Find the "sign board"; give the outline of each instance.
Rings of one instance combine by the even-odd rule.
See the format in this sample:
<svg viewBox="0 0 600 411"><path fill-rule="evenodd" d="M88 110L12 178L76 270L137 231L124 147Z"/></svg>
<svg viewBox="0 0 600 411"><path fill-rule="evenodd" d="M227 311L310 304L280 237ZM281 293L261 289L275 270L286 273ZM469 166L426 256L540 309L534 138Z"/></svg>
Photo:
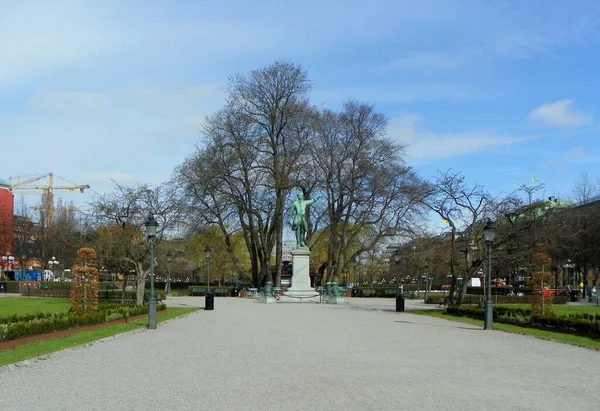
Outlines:
<svg viewBox="0 0 600 411"><path fill-rule="evenodd" d="M469 286L474 287L481 287L481 279L479 278L471 278L469 281Z"/></svg>

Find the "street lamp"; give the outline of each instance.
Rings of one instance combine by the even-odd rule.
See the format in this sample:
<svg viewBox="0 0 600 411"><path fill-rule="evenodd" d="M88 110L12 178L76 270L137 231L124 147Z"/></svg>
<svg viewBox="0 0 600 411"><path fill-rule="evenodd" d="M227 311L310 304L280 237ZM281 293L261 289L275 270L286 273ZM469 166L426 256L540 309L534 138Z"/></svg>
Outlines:
<svg viewBox="0 0 600 411"><path fill-rule="evenodd" d="M58 260L53 256L48 262L48 265L51 269L53 276L54 274L54 270L58 264L60 264ZM55 276L54 276L55 278L57 277Z"/></svg>
<svg viewBox="0 0 600 411"><path fill-rule="evenodd" d="M493 329L493 311L491 295L491 278L492 274L491 263L491 246L494 241L495 234L496 230L496 226L494 222L489 218L488 220L483 228L484 239L487 246L488 262L487 294L485 305L485 318L484 329L489 330Z"/></svg>
<svg viewBox="0 0 600 411"><path fill-rule="evenodd" d="M212 253L212 249L207 245L204 250L206 265L207 287L207 292L205 298L205 310L214 310L214 295L210 291L210 261Z"/></svg>
<svg viewBox="0 0 600 411"><path fill-rule="evenodd" d="M168 251L166 256L167 258L168 272L167 276L167 280L165 290L166 294L169 295L171 294L171 283L170 285L171 271L172 255L171 251Z"/></svg>
<svg viewBox="0 0 600 411"><path fill-rule="evenodd" d="M406 263L406 258L396 253L394 256L394 260L399 268L398 270L397 283L397 289L398 287L396 298L396 312L405 312L405 302L403 292L403 290L400 285L400 273L403 269L403 267Z"/></svg>
<svg viewBox="0 0 600 411"><path fill-rule="evenodd" d="M154 294L154 241L156 236L156 232L159 224L155 219L153 215L150 213L144 224L150 245L150 283L151 287L150 294L148 301L149 310L148 313L148 329L157 329L156 310L156 300Z"/></svg>
<svg viewBox="0 0 600 411"><path fill-rule="evenodd" d="M2 256L3 266L3 276L6 277L6 275L5 271L9 271L11 267L11 266L14 262L15 259L8 250L4 256Z"/></svg>
<svg viewBox="0 0 600 411"><path fill-rule="evenodd" d="M430 291L432 286L432 279L433 279L429 274L429 268L430 258L426 256L425 261L425 297L424 301L427 302L429 298Z"/></svg>

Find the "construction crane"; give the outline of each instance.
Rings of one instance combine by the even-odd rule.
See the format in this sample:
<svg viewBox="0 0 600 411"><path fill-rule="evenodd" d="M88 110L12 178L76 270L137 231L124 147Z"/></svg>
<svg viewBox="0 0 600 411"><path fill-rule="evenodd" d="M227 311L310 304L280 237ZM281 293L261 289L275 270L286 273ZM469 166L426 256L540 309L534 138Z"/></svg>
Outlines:
<svg viewBox="0 0 600 411"><path fill-rule="evenodd" d="M70 186L54 186L54 177L53 173L50 173L32 177L21 181L21 177L9 177L9 191L18 190L43 190L42 201L42 205L41 209L45 212L46 226L51 228L52 224L54 205L53 199L54 197L53 190L67 190L71 191L78 190L83 193L85 189L89 189L90 185L76 185L74 184ZM48 185L28 185L47 177L48 179ZM68 182L67 180L60 178L63 180ZM13 180L17 181L13 184Z"/></svg>

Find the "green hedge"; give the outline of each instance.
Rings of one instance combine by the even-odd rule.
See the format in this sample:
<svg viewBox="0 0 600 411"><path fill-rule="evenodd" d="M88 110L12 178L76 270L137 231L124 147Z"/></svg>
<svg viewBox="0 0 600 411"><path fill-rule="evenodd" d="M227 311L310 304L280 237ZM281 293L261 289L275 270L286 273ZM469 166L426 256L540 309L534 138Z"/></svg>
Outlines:
<svg viewBox="0 0 600 411"><path fill-rule="evenodd" d="M590 336L594 338L600 338L600 314L591 314L585 313L571 314L559 316L555 315L545 316L532 315L531 308L497 307L493 307L493 317L494 321L526 327L543 329L556 332L567 333ZM452 306L445 309L448 314L456 316L463 316L483 320L485 313L484 308L479 307L457 306Z"/></svg>
<svg viewBox="0 0 600 411"><path fill-rule="evenodd" d="M207 293L207 287L197 286L188 286L188 296L205 296ZM231 292L234 287L211 287L211 292L215 294L215 296L220 296L222 297L227 296L231 296Z"/></svg>
<svg viewBox="0 0 600 411"><path fill-rule="evenodd" d="M540 299L540 295L527 295L523 296L493 296L492 300L494 304L531 304L535 302ZM552 304L557 305L566 305L569 301L569 296L553 296L552 300Z"/></svg>
<svg viewBox="0 0 600 411"><path fill-rule="evenodd" d="M540 297L538 296L526 295L521 297L515 296L492 296L492 302L495 304L530 304ZM481 305L484 301L484 296L467 294L463 299L463 305ZM569 301L569 297L563 296L553 296L553 305L566 305ZM447 296L430 295L426 303L431 304L437 304Z"/></svg>
<svg viewBox="0 0 600 411"><path fill-rule="evenodd" d="M105 321L105 313L100 312L77 315L52 315L51 317L32 320L30 321L21 321L4 324L0 327L0 339L13 339L40 334L82 326L97 324Z"/></svg>
<svg viewBox="0 0 600 411"><path fill-rule="evenodd" d="M102 290L98 292L98 297L99 301L121 301L122 291L120 290ZM135 302L137 297L137 291L125 291L125 301ZM154 294L159 296L163 302L166 298L166 295L164 291L155 290ZM149 290L146 289L145 296L149 296ZM147 301L146 299L143 301Z"/></svg>
<svg viewBox="0 0 600 411"><path fill-rule="evenodd" d="M398 292L398 288L394 287L358 287L358 297L369 297L390 298L394 298Z"/></svg>
<svg viewBox="0 0 600 411"><path fill-rule="evenodd" d="M390 287L391 286L385 287L378 286L376 287L358 287L357 290L358 292L357 297L367 297L390 298L395 298L398 292L398 288L396 286ZM423 286L419 289L414 285L404 285L403 289L403 293L405 298L417 298L415 294L418 290L420 293L418 298L421 298L425 295L426 291Z"/></svg>
<svg viewBox="0 0 600 411"><path fill-rule="evenodd" d="M62 298L70 298L70 289L32 289L26 288L21 291L21 295L27 297L39 297ZM122 294L122 290L98 290L98 301L121 301ZM136 291L125 291L125 301L135 302L137 294ZM165 300L165 292L155 290L155 294L160 296L161 300ZM145 295L150 295L147 291Z"/></svg>
<svg viewBox="0 0 600 411"><path fill-rule="evenodd" d="M0 340L7 340L14 339L84 326L98 324L105 322L144 314L148 312L148 306L122 305L117 304L113 305L99 304L99 311L92 313L78 314L70 313L42 313L19 315L15 315L0 317ZM160 304L156 306L158 311L167 309L165 304Z"/></svg>
<svg viewBox="0 0 600 411"><path fill-rule="evenodd" d="M18 293L19 291L19 282L17 281L6 281L6 292L9 293Z"/></svg>

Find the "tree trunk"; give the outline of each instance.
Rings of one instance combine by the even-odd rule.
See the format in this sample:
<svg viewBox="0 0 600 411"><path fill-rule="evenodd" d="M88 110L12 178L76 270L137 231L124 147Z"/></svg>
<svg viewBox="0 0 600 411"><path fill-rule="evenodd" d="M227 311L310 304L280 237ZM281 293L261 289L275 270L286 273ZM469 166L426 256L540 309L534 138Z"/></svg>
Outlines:
<svg viewBox="0 0 600 411"><path fill-rule="evenodd" d="M122 286L121 300L121 304L124 304L125 302L126 290L128 283L129 274L124 274L123 276L124 278Z"/></svg>
<svg viewBox="0 0 600 411"><path fill-rule="evenodd" d="M136 305L142 306L144 302L144 294L147 276L149 271L144 270L141 262L138 262L136 271L137 273L137 278L136 301Z"/></svg>

